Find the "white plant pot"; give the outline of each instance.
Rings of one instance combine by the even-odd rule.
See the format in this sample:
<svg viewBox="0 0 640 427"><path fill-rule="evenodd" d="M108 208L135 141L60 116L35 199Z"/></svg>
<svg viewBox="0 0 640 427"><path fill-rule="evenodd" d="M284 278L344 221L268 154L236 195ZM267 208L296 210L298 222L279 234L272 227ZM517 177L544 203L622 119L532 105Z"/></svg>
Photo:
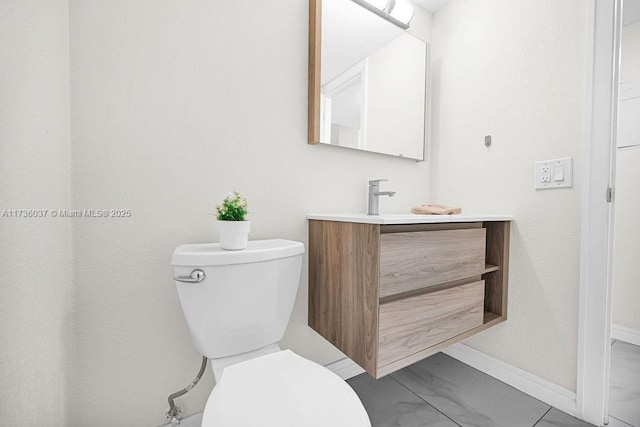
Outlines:
<svg viewBox="0 0 640 427"><path fill-rule="evenodd" d="M223 221L217 220L221 248L227 250L241 250L246 248L248 241L248 237L250 229L250 221Z"/></svg>

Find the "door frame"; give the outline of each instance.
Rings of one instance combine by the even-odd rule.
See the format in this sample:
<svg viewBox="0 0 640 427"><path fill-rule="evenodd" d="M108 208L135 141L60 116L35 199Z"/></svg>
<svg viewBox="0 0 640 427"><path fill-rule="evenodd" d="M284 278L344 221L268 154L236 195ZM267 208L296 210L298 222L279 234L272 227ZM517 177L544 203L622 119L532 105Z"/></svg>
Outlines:
<svg viewBox="0 0 640 427"><path fill-rule="evenodd" d="M614 201L607 201L607 189L615 189L615 162L618 91L620 59L622 0L590 0L588 48L586 137L582 163L583 175L581 244L578 346L576 400L576 413L579 418L598 426L608 423L608 406L611 345L611 325L612 257L614 217Z"/></svg>

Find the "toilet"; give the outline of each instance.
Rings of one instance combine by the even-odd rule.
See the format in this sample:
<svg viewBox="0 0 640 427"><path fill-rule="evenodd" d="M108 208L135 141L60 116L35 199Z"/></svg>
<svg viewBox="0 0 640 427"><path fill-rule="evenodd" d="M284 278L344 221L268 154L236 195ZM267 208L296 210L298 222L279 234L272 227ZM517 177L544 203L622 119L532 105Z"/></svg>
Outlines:
<svg viewBox="0 0 640 427"><path fill-rule="evenodd" d="M172 255L177 291L194 347L211 362L216 384L204 409L202 426L229 427L327 427L371 427L369 418L358 397L345 381L328 369L289 350L282 350L279 346L290 318L299 284L304 246L301 242L278 239L249 242L246 249L238 251L222 250L218 244L195 244L178 246Z"/></svg>

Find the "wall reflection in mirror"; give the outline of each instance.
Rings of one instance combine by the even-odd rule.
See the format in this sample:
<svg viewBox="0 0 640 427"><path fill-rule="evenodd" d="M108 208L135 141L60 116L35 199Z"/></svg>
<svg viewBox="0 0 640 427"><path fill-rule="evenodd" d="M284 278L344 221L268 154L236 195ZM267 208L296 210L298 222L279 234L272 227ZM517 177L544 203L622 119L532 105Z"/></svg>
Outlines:
<svg viewBox="0 0 640 427"><path fill-rule="evenodd" d="M320 93L320 142L333 145L404 157L424 161L427 130L427 83L428 45L407 32L413 12L412 6L407 2L378 0L322 0L322 23Z"/></svg>

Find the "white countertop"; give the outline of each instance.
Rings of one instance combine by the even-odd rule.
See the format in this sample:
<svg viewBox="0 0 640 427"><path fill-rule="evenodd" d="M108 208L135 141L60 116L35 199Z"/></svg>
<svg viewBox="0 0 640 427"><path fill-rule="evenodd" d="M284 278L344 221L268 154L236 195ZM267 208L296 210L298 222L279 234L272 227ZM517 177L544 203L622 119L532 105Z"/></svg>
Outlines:
<svg viewBox="0 0 640 427"><path fill-rule="evenodd" d="M417 224L465 222L505 221L514 221L513 215L499 214L491 214L487 215L479 214L437 215L396 214L383 214L376 216L371 216L359 213L352 214L308 214L306 219L345 222L349 222L386 225L399 224Z"/></svg>

